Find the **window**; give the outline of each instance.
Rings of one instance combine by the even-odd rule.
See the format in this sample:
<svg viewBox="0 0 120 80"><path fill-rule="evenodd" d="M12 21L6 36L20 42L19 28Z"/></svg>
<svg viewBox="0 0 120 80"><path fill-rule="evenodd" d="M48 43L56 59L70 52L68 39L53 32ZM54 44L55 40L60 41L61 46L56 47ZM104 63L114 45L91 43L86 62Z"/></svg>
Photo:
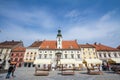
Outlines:
<svg viewBox="0 0 120 80"><path fill-rule="evenodd" d="M100 52L99 57L102 57Z"/></svg>
<svg viewBox="0 0 120 80"><path fill-rule="evenodd" d="M109 52L108 56L111 57L110 53Z"/></svg>
<svg viewBox="0 0 120 80"><path fill-rule="evenodd" d="M79 53L79 51L76 52Z"/></svg>
<svg viewBox="0 0 120 80"><path fill-rule="evenodd" d="M67 54L65 54L65 58L67 58Z"/></svg>
<svg viewBox="0 0 120 80"><path fill-rule="evenodd" d="M37 57L34 57L34 61L36 58Z"/></svg>
<svg viewBox="0 0 120 80"><path fill-rule="evenodd" d="M39 54L39 58L41 59L41 54Z"/></svg>
<svg viewBox="0 0 120 80"><path fill-rule="evenodd" d="M47 54L44 54L44 58L47 58Z"/></svg>
<svg viewBox="0 0 120 80"><path fill-rule="evenodd" d="M71 58L74 58L74 54L71 54Z"/></svg>
<svg viewBox="0 0 120 80"><path fill-rule="evenodd" d="M106 57L106 54L104 52L104 57Z"/></svg>
<svg viewBox="0 0 120 80"><path fill-rule="evenodd" d="M19 58L15 58L16 63L18 59Z"/></svg>
<svg viewBox="0 0 120 80"><path fill-rule="evenodd" d="M114 53L114 56L117 57L117 55L118 54Z"/></svg>
<svg viewBox="0 0 120 80"><path fill-rule="evenodd" d="M49 57L52 58L52 54L49 54Z"/></svg>
<svg viewBox="0 0 120 80"><path fill-rule="evenodd" d="M14 56L13 52L11 55L12 56Z"/></svg>
<svg viewBox="0 0 120 80"><path fill-rule="evenodd" d="M16 56L19 56L19 53L17 53Z"/></svg>
<svg viewBox="0 0 120 80"><path fill-rule="evenodd" d="M80 54L77 54L79 60L80 57Z"/></svg>
<svg viewBox="0 0 120 80"><path fill-rule="evenodd" d="M47 53L47 51L44 52Z"/></svg>
<svg viewBox="0 0 120 80"><path fill-rule="evenodd" d="M88 58L91 59L91 57Z"/></svg>
<svg viewBox="0 0 120 80"><path fill-rule="evenodd" d="M21 57L19 61L22 62L23 60Z"/></svg>
<svg viewBox="0 0 120 80"><path fill-rule="evenodd" d="M33 54L32 51L31 54Z"/></svg>
<svg viewBox="0 0 120 80"><path fill-rule="evenodd" d="M64 52L67 53L67 51Z"/></svg>
<svg viewBox="0 0 120 80"><path fill-rule="evenodd" d="M70 52L73 53L73 51Z"/></svg>

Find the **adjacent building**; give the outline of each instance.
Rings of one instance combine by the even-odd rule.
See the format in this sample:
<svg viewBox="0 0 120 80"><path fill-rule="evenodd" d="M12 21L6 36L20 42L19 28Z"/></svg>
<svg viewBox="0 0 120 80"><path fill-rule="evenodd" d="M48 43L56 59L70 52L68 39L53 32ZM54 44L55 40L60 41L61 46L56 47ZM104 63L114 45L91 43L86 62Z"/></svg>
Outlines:
<svg viewBox="0 0 120 80"><path fill-rule="evenodd" d="M19 46L23 46L23 42L21 41L17 41L11 40L13 41L5 41L0 43L0 62L2 66L2 68L7 69L8 69L9 65L10 57L11 53L10 55L12 49L13 49Z"/></svg>
<svg viewBox="0 0 120 80"><path fill-rule="evenodd" d="M107 63L110 59L116 62L117 62L120 61L120 50L115 48L110 47L99 43L100 44L95 43L93 46L96 48L97 52L97 54L98 58L102 60L102 61ZM119 63L120 63L120 62L119 62Z"/></svg>
<svg viewBox="0 0 120 80"><path fill-rule="evenodd" d="M25 54L24 57L24 67L34 67L35 65L33 63L35 60L39 52L39 48L42 42L43 41L35 41L33 44L26 48Z"/></svg>
<svg viewBox="0 0 120 80"><path fill-rule="evenodd" d="M79 45L81 50L82 55L82 59L83 63L86 63L88 67L92 67L92 65L95 65L102 64L102 61L98 59L97 52L96 54L96 49L93 45L86 43L88 44L81 44Z"/></svg>
<svg viewBox="0 0 120 80"><path fill-rule="evenodd" d="M12 48L10 59L10 63L15 64L16 64L17 67L19 67L23 66L24 62L25 61L23 61L26 48L22 46L19 46L17 47L13 49Z"/></svg>

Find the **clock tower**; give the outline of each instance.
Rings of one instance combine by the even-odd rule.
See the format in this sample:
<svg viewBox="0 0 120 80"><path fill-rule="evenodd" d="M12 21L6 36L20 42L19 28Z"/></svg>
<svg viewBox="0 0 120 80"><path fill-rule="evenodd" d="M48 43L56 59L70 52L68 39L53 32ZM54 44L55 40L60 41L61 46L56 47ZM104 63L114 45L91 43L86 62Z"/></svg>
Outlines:
<svg viewBox="0 0 120 80"><path fill-rule="evenodd" d="M57 39L57 49L62 49L62 37L61 30L58 30Z"/></svg>

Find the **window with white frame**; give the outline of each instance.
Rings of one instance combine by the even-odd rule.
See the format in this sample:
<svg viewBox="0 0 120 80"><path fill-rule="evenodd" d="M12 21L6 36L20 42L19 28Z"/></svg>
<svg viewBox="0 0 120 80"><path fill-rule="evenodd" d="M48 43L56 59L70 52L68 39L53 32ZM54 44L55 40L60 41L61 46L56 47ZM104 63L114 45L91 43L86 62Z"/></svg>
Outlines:
<svg viewBox="0 0 120 80"><path fill-rule="evenodd" d="M41 54L39 54L39 59L41 59Z"/></svg>
<svg viewBox="0 0 120 80"><path fill-rule="evenodd" d="M71 54L71 58L73 59L74 58L74 54Z"/></svg>
<svg viewBox="0 0 120 80"><path fill-rule="evenodd" d="M78 59L80 59L80 54L77 54Z"/></svg>
<svg viewBox="0 0 120 80"><path fill-rule="evenodd" d="M49 58L52 58L52 54L49 54Z"/></svg>
<svg viewBox="0 0 120 80"><path fill-rule="evenodd" d="M104 57L106 57L106 53L104 53Z"/></svg>
<svg viewBox="0 0 120 80"><path fill-rule="evenodd" d="M64 54L65 58L66 60L67 58L67 54Z"/></svg>
<svg viewBox="0 0 120 80"><path fill-rule="evenodd" d="M111 55L112 54L108 53L108 56L111 57Z"/></svg>
<svg viewBox="0 0 120 80"><path fill-rule="evenodd" d="M103 58L102 57L101 52L100 54L99 52L99 57Z"/></svg>
<svg viewBox="0 0 120 80"><path fill-rule="evenodd" d="M44 54L44 58L47 58L47 54Z"/></svg>
<svg viewBox="0 0 120 80"><path fill-rule="evenodd" d="M114 53L114 57L117 57L117 53Z"/></svg>

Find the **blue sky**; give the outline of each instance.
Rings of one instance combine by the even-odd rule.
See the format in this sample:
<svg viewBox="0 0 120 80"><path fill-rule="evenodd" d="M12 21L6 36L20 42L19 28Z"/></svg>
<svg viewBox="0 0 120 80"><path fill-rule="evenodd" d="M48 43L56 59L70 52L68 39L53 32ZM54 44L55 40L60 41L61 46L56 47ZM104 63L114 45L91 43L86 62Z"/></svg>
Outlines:
<svg viewBox="0 0 120 80"><path fill-rule="evenodd" d="M27 46L31 45L34 41L39 40L45 40L43 39L50 40L55 40L56 38L57 30L60 28L62 31L63 39L66 40L73 40L77 39L78 43L81 44L98 42L109 46L116 47L120 44L120 0L0 0L0 42L7 40L23 40L23 41L26 47Z"/></svg>

